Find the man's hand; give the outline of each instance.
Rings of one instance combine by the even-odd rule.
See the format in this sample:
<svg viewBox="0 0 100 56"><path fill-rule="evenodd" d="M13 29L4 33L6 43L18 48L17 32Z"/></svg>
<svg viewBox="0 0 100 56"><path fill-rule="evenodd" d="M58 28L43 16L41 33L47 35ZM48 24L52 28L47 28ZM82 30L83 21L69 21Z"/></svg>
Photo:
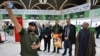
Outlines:
<svg viewBox="0 0 100 56"><path fill-rule="evenodd" d="M33 48L31 49L38 49L40 47L40 43L39 43L35 45L30 46Z"/></svg>
<svg viewBox="0 0 100 56"><path fill-rule="evenodd" d="M4 7L8 5L8 1L5 2L0 5L3 6L4 6Z"/></svg>
<svg viewBox="0 0 100 56"><path fill-rule="evenodd" d="M68 40L70 38L66 37L65 36L65 40Z"/></svg>
<svg viewBox="0 0 100 56"><path fill-rule="evenodd" d="M32 45L32 47L31 45L32 49L38 49L40 47L37 45Z"/></svg>
<svg viewBox="0 0 100 56"><path fill-rule="evenodd" d="M49 36L45 35L45 39L46 38Z"/></svg>

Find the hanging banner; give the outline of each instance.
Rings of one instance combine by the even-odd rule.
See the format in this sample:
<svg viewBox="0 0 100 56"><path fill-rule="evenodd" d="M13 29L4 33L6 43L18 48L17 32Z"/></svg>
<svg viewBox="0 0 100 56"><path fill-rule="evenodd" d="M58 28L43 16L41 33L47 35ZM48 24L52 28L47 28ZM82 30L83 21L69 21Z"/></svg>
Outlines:
<svg viewBox="0 0 100 56"><path fill-rule="evenodd" d="M63 10L31 10L23 9L17 10L19 9L13 9L14 14L26 14L39 15L58 15L65 14L76 13L77 12L90 10L90 3L88 3L78 6L70 8ZM2 9L0 9L0 14L7 14L6 10Z"/></svg>
<svg viewBox="0 0 100 56"><path fill-rule="evenodd" d="M39 15L25 15L25 19L33 19L38 20L39 19Z"/></svg>
<svg viewBox="0 0 100 56"><path fill-rule="evenodd" d="M9 15L7 14L2 14L2 18L5 19L10 19ZM17 17L22 17L22 15L18 14L14 15Z"/></svg>
<svg viewBox="0 0 100 56"><path fill-rule="evenodd" d="M61 11L53 10L29 10L23 9L17 10L19 9L13 9L14 14L27 14L38 15L42 15L40 14L45 15L60 15L61 13ZM6 10L2 9L0 9L0 14L8 14Z"/></svg>
<svg viewBox="0 0 100 56"><path fill-rule="evenodd" d="M85 15L84 11L80 12L78 14L79 19L80 18L84 18L84 13Z"/></svg>
<svg viewBox="0 0 100 56"><path fill-rule="evenodd" d="M70 8L63 10L62 9L62 14L67 14L79 12L84 11L90 10L90 6L91 8L90 3L87 3L79 6L78 6Z"/></svg>
<svg viewBox="0 0 100 56"><path fill-rule="evenodd" d="M70 19L74 19L74 18L84 18L84 17L89 17L89 12L86 12L86 11L89 11L90 10L90 4L88 3L79 6L76 6L76 7L69 8L64 10L27 10L27 9L20 9L19 11L18 9L13 9L14 14L16 14L16 15L22 15L22 17L23 19L36 19L36 20L55 20L56 19L62 20L62 19L69 19L70 18ZM0 9L0 14L2 14L3 15L3 19L9 19L9 16L7 15L8 14L6 10L3 9ZM85 12L86 12L86 13Z"/></svg>
<svg viewBox="0 0 100 56"><path fill-rule="evenodd" d="M69 19L82 18L88 18L90 13L90 11L83 11L79 12L67 14L64 15L64 19Z"/></svg>
<svg viewBox="0 0 100 56"><path fill-rule="evenodd" d="M78 17L79 13L77 12L78 13L73 13L73 18L80 18Z"/></svg>
<svg viewBox="0 0 100 56"><path fill-rule="evenodd" d="M45 15L45 18L48 20L52 20L53 18L53 16L51 15Z"/></svg>
<svg viewBox="0 0 100 56"><path fill-rule="evenodd" d="M9 15L7 14L3 14L2 17L3 15L3 19L10 19Z"/></svg>

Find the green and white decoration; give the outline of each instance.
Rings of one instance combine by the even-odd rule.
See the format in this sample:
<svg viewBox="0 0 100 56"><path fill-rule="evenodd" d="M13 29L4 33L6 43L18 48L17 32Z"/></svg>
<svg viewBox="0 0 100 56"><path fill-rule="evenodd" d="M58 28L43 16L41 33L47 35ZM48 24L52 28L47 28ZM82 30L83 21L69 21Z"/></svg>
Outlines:
<svg viewBox="0 0 100 56"><path fill-rule="evenodd" d="M61 20L65 19L69 19L82 18L89 17L90 4L88 3L86 4L85 4L78 6L67 9L63 10L29 10L23 9L19 10L17 9L13 9L14 14L16 14L18 16L22 16L24 20L25 19L30 19L43 20L53 20L57 19ZM8 17L6 10L2 9L0 9L1 18L0 16L0 18L3 19L9 19L9 15Z"/></svg>

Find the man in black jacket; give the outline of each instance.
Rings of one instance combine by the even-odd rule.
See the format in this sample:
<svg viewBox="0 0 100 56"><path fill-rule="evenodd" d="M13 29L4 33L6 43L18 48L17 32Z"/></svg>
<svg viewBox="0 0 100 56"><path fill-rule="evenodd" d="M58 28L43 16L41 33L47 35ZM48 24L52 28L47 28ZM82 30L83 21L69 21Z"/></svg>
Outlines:
<svg viewBox="0 0 100 56"><path fill-rule="evenodd" d="M43 36L42 32L43 33L42 27L41 26L39 22L35 23L37 24L37 28L35 32L39 37L40 43L41 41ZM41 51L39 47L38 50L39 51Z"/></svg>
<svg viewBox="0 0 100 56"><path fill-rule="evenodd" d="M96 32L96 38L99 38L100 30L100 25L95 28Z"/></svg>
<svg viewBox="0 0 100 56"><path fill-rule="evenodd" d="M51 42L50 44L51 40L51 32L52 32L49 24L47 22L46 24L43 31L44 43L44 51L46 51L48 45L48 52L50 52L50 46Z"/></svg>
<svg viewBox="0 0 100 56"><path fill-rule="evenodd" d="M68 25L64 26L64 32L63 30L64 40L64 53L61 55L66 55L67 49L68 47L69 49L69 56L72 56L72 44L75 43L75 38L76 40L75 36L76 38L76 27L70 23L70 20L67 20L66 22L67 24Z"/></svg>
<svg viewBox="0 0 100 56"><path fill-rule="evenodd" d="M54 46L54 50L53 50L53 53L55 53L57 48L57 53L59 53L59 50L61 48L61 45L62 43L61 43L62 42L62 32L63 32L63 30L62 27L59 25L59 20L57 20L55 21L55 25L52 27L52 35L53 35L53 46ZM60 44L60 46L58 46ZM56 45L57 42L57 45ZM60 42L58 43L58 42ZM55 36L56 36L56 37ZM60 41L59 41L60 40Z"/></svg>

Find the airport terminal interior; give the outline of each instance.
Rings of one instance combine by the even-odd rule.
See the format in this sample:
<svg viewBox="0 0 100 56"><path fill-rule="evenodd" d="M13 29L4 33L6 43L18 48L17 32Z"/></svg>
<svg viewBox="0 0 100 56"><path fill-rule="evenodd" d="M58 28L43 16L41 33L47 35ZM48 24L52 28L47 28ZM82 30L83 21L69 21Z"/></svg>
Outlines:
<svg viewBox="0 0 100 56"><path fill-rule="evenodd" d="M14 23L12 19L17 19L17 23L19 23L21 27L22 27L26 30L27 34L23 35L25 37L26 35L30 36L29 33L29 28L27 27L31 26L29 25L36 26L35 30L33 31L37 36L40 41L36 40L37 41L40 43L40 48L38 48L35 50L31 48L33 50L33 56L69 56L100 56L100 0L0 0L0 56L24 56L20 52L24 53L26 51L24 50L23 52L21 51L23 49L29 50L27 49L31 47L31 46L27 48L27 44L29 45L31 45L26 42L28 41L31 42L34 40L30 41L31 38L28 39L21 38L22 36L18 33L16 25ZM88 27L88 30L93 33L91 33L91 34L87 32L85 34L84 31L85 27ZM28 54L25 56L32 56L30 53L26 52ZM4 6L4 2L5 2L8 1L6 6ZM20 42L23 41L21 40L26 41L24 44ZM64 52L67 47L68 51ZM35 55L34 52L36 53L37 51L38 55ZM57 47L57 50L53 50L56 49L53 47ZM22 44L25 46L23 47L21 46ZM47 43L47 49L45 46ZM24 33L22 30L23 30L22 28L21 32ZM38 45L37 42L34 44ZM12 10L13 11L11 13L10 10ZM12 13L13 12L14 15L11 15ZM57 26L56 28L56 25L59 25L59 27ZM15 18L13 17L11 16L15 16ZM75 50L78 49L77 51ZM7 11L8 9L8 13ZM75 31L73 30L75 29ZM83 29L83 33L82 31ZM34 35L33 38L34 39ZM72 50L71 48L72 46ZM90 50L90 54L89 52ZM75 25L75 28L74 27ZM89 38L86 38L87 37ZM32 44L33 46L33 43ZM94 49L96 50L93 50Z"/></svg>

